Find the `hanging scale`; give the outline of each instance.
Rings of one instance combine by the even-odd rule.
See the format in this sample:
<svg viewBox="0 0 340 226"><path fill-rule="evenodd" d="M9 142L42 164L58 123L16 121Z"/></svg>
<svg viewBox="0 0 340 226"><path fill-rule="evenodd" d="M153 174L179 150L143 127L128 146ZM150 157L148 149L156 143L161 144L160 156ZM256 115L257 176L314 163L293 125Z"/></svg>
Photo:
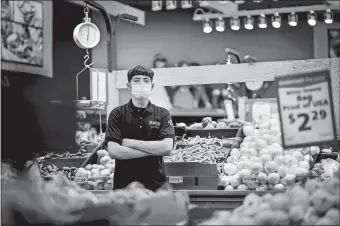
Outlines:
<svg viewBox="0 0 340 226"><path fill-rule="evenodd" d="M87 6L84 9L85 18L84 16L83 21L83 22L77 25L74 30L73 32L73 36L74 40L78 47L82 48L83 49L90 49L96 47L100 40L100 32L98 28L95 24L91 22L91 18L89 18L88 13L89 15L89 10Z"/></svg>

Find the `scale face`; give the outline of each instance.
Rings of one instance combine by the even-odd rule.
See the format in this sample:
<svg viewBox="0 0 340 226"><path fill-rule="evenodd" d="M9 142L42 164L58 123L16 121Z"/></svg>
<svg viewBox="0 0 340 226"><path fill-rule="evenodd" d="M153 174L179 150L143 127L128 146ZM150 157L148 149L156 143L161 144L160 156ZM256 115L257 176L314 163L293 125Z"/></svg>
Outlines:
<svg viewBox="0 0 340 226"><path fill-rule="evenodd" d="M247 82L245 83L247 88L252 91L254 91L258 90L262 87L263 83L264 82Z"/></svg>
<svg viewBox="0 0 340 226"><path fill-rule="evenodd" d="M83 49L90 49L94 47L99 43L100 39L100 32L97 26L94 24L90 22L84 22L76 26L73 33L73 37L75 42L78 46L79 47Z"/></svg>

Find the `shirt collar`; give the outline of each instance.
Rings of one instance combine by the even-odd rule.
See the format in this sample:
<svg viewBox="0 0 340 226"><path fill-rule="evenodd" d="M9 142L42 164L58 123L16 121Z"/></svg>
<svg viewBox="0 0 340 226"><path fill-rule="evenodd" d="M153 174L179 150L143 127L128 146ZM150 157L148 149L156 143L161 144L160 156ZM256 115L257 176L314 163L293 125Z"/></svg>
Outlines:
<svg viewBox="0 0 340 226"><path fill-rule="evenodd" d="M132 103L132 99L131 99L128 104L128 106L131 112L137 112L139 108L133 105L135 104ZM145 110L147 112L148 112L152 113L153 111L153 109L151 101L149 101L147 106Z"/></svg>

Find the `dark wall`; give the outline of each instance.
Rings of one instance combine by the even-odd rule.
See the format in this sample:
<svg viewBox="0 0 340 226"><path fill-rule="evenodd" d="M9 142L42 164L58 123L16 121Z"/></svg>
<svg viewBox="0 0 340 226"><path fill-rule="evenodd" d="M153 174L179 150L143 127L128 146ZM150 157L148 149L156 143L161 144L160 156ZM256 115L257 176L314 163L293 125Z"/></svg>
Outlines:
<svg viewBox="0 0 340 226"><path fill-rule="evenodd" d="M76 88L75 75L84 67L83 62L85 51L77 47L73 40L73 30L77 24L81 22L84 15L82 7L59 0L53 2L53 77L52 79L37 75L2 71L2 75L7 75L13 87L6 89L2 87L2 122L2 146L11 143L17 143L31 131L38 131L40 126L41 132L41 136L36 143L42 143L45 150L59 149L63 150L73 144L73 140L75 127L75 113L72 107L63 107L50 104L49 100L59 100L70 101L76 99ZM80 77L80 96L87 96L89 99L89 74L88 72ZM35 119L38 123L32 123ZM28 105L32 108L24 107ZM7 141L5 144L4 139Z"/></svg>

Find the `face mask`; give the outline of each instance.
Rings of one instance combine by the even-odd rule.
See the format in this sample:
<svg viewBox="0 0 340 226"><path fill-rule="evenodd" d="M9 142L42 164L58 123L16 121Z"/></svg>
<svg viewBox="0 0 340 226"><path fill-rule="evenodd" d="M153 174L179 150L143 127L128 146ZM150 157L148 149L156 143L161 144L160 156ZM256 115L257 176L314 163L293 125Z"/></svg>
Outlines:
<svg viewBox="0 0 340 226"><path fill-rule="evenodd" d="M151 85L132 85L131 87L132 92L131 92L134 97L138 99L144 99L149 97L151 93L152 88Z"/></svg>

